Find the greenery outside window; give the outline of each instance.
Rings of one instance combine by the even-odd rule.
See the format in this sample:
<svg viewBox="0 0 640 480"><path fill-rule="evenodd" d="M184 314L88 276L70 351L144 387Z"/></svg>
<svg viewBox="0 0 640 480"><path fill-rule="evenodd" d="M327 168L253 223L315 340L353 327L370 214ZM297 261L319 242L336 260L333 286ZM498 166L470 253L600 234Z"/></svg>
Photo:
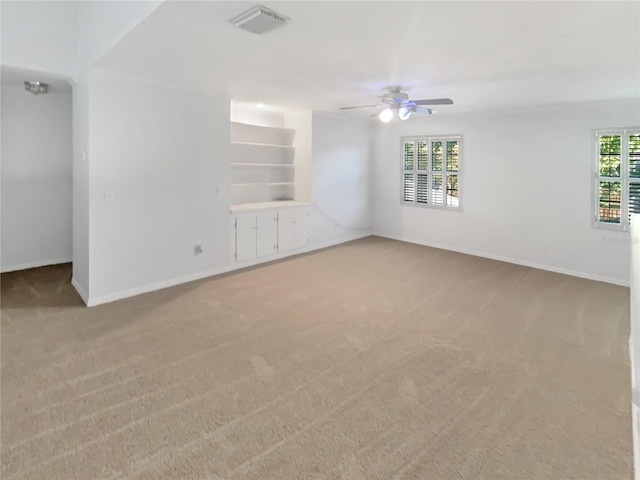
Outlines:
<svg viewBox="0 0 640 480"><path fill-rule="evenodd" d="M631 129L599 130L595 132L595 206L594 220L596 226L613 229L628 230L630 225L630 217L632 213L640 213L640 127Z"/></svg>
<svg viewBox="0 0 640 480"><path fill-rule="evenodd" d="M461 136L439 136L437 137L402 137L401 142L401 200L403 204L410 204L434 208L451 209L461 209L460 187L461 165Z"/></svg>

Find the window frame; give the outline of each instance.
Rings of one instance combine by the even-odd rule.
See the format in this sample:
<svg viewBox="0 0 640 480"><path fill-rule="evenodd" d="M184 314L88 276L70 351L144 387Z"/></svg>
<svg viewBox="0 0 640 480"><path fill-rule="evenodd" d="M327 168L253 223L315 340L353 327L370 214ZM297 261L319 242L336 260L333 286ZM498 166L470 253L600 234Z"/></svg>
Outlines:
<svg viewBox="0 0 640 480"><path fill-rule="evenodd" d="M462 196L463 186L463 135L459 134L445 134L443 135L419 135L401 136L399 144L400 157L399 166L399 199L400 205L456 212L463 212L463 206ZM434 172L432 168L432 152L431 148L432 142L440 140L443 142L443 146L442 171L435 171L435 173L443 175L442 183L443 187L443 205L434 205L432 202L432 176ZM428 143L428 152L427 156L428 170L419 170L416 143L414 143L414 157L412 170L405 170L404 144L408 141L414 141L412 142L424 141ZM454 172L448 172L446 169L446 142L449 140L457 140L458 144L458 169ZM458 206L446 205L446 188L447 176L450 175L457 175L458 181ZM414 186L414 199L411 201L405 201L405 191L404 187L405 173L413 173L414 178L413 182ZM418 202L418 175L427 175L427 203Z"/></svg>
<svg viewBox="0 0 640 480"><path fill-rule="evenodd" d="M626 232L630 232L629 207L629 188L631 184L640 184L640 177L631 177L629 170L629 136L640 134L640 127L635 126L631 127L607 128L592 129L592 190L592 203L591 222L593 227L599 229ZM600 136L621 135L620 160L620 177L608 177L600 175ZM620 224L600 221L600 182L608 182L620 182L621 186L620 213Z"/></svg>

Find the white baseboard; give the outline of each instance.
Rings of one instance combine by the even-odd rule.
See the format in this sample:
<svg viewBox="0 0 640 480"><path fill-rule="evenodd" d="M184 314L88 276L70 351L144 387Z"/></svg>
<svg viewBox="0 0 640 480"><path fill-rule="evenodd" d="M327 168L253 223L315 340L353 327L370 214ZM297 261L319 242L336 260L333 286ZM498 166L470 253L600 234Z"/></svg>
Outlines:
<svg viewBox="0 0 640 480"><path fill-rule="evenodd" d="M331 247L337 245L345 243L359 239L368 237L374 235L371 229L370 231L366 231L350 235L349 237L341 238L339 239L312 245L305 250L307 251L313 251Z"/></svg>
<svg viewBox="0 0 640 480"><path fill-rule="evenodd" d="M104 295L96 297L90 297L85 303L90 307L113 302L119 300L162 289L194 281L227 272L227 269L214 269L200 272L176 278L147 285Z"/></svg>
<svg viewBox="0 0 640 480"><path fill-rule="evenodd" d="M72 277L71 283L86 305L88 306L89 298L87 294L74 277Z"/></svg>
<svg viewBox="0 0 640 480"><path fill-rule="evenodd" d="M4 266L1 267L1 273L6 273L14 271L23 270L27 269L60 264L67 263L71 263L73 259L66 257L62 258L58 258L46 260L41 260L22 263Z"/></svg>
<svg viewBox="0 0 640 480"><path fill-rule="evenodd" d="M468 249L453 247L446 245L387 234L379 232L374 232L373 235L385 238L446 250L480 257L528 267L577 277L592 280L613 284L626 287L630 287L630 282L615 278L598 275L532 262L487 253Z"/></svg>
<svg viewBox="0 0 640 480"><path fill-rule="evenodd" d="M322 249L366 237L371 235L371 233L360 233L348 237L319 244L314 244L307 247L251 261L239 263L233 263L225 266L180 277L135 288L96 297L87 297L72 279L72 283L85 302L87 306L91 307L158 290L234 271L273 261Z"/></svg>
<svg viewBox="0 0 640 480"><path fill-rule="evenodd" d="M327 248L362 238L363 238L373 235L370 233L359 233L348 237L312 245L302 248L268 256L253 260L245 261L241 263L232 264L227 271L231 271L251 267L257 265L268 263L272 261L280 260L285 258L302 254Z"/></svg>

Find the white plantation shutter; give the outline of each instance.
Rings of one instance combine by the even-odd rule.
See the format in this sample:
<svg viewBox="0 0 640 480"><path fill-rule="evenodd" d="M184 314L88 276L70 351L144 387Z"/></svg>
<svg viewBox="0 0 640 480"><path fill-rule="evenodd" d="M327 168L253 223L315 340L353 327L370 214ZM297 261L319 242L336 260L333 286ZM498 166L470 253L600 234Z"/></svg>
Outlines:
<svg viewBox="0 0 640 480"><path fill-rule="evenodd" d="M404 154L403 157L404 167L404 171L414 171L414 141L405 141L403 150Z"/></svg>
<svg viewBox="0 0 640 480"><path fill-rule="evenodd" d="M402 159L403 165L403 202L415 202L415 187L414 166L414 141L405 141L403 144L403 155Z"/></svg>
<svg viewBox="0 0 640 480"><path fill-rule="evenodd" d="M420 171L428 171L428 143L425 139L416 141L417 159L417 169Z"/></svg>
<svg viewBox="0 0 640 480"><path fill-rule="evenodd" d="M460 208L459 198L460 192L459 182L460 154L460 136L428 137L406 138L402 139L402 202L438 208Z"/></svg>
<svg viewBox="0 0 640 480"><path fill-rule="evenodd" d="M404 174L404 201L409 202L413 202L415 198L415 193L414 174Z"/></svg>
<svg viewBox="0 0 640 480"><path fill-rule="evenodd" d="M629 222L631 222L631 215L635 213L640 213L640 132L630 132L627 144L628 144L628 172L629 178L628 201L628 206Z"/></svg>
<svg viewBox="0 0 640 480"><path fill-rule="evenodd" d="M618 129L616 130L603 130L595 132L595 206L594 219L596 226L614 229L629 230L632 213L640 213L640 129Z"/></svg>
<svg viewBox="0 0 640 480"><path fill-rule="evenodd" d="M432 173L431 196L431 200L433 205L443 205L443 184L442 180L443 176L440 174Z"/></svg>
<svg viewBox="0 0 640 480"><path fill-rule="evenodd" d="M428 203L428 174L417 174L417 194L416 199L417 203L421 203L425 204Z"/></svg>
<svg viewBox="0 0 640 480"><path fill-rule="evenodd" d="M447 206L458 206L458 196L459 192L458 183L458 175L447 175Z"/></svg>
<svg viewBox="0 0 640 480"><path fill-rule="evenodd" d="M632 178L636 178L640 179L640 133L630 132L628 141L629 171L629 176Z"/></svg>
<svg viewBox="0 0 640 480"><path fill-rule="evenodd" d="M635 213L640 214L640 182L638 183L630 183L628 195L629 195L628 203L628 207L629 223L631 220L631 215Z"/></svg>

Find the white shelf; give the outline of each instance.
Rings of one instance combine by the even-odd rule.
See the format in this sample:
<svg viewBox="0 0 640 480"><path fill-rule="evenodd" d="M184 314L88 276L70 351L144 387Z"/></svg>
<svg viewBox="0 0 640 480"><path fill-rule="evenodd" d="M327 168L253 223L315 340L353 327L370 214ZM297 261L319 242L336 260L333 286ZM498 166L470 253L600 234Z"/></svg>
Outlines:
<svg viewBox="0 0 640 480"><path fill-rule="evenodd" d="M292 146L295 133L295 129L262 126L231 122L231 138L232 142L241 142L262 144L284 146Z"/></svg>
<svg viewBox="0 0 640 480"><path fill-rule="evenodd" d="M231 142L231 157L232 163L255 163L274 164L293 165L294 161L295 148L286 146L267 145L254 143L243 143Z"/></svg>
<svg viewBox="0 0 640 480"><path fill-rule="evenodd" d="M295 184L292 182L275 182L273 183L253 183L231 184L231 188L230 192L232 205L287 200L293 200L295 193Z"/></svg>
<svg viewBox="0 0 640 480"><path fill-rule="evenodd" d="M291 200L279 200L281 201L260 202L239 204L231 206L230 213L236 213L274 210L284 208L306 207L310 205L310 203Z"/></svg>
<svg viewBox="0 0 640 480"><path fill-rule="evenodd" d="M274 183L293 183L295 179L295 171L293 165L254 164L232 164L231 171L231 184L251 184Z"/></svg>
<svg viewBox="0 0 640 480"><path fill-rule="evenodd" d="M272 168L293 169L295 166L291 164L278 164L256 163L231 163L231 167L245 168L243 167L252 168Z"/></svg>
<svg viewBox="0 0 640 480"><path fill-rule="evenodd" d="M266 186L275 186L290 185L294 185L294 182L254 182L250 183L234 183L230 185L233 187L245 187Z"/></svg>
<svg viewBox="0 0 640 480"><path fill-rule="evenodd" d="M284 145L270 144L251 142L242 142L232 141L231 143L232 145L241 146L255 147L262 148L270 148L284 150L290 150L294 151L296 147Z"/></svg>
<svg viewBox="0 0 640 480"><path fill-rule="evenodd" d="M295 148L292 146L295 130L285 128L269 127L232 122L231 163L231 205L252 204L277 201L293 201L295 194L295 171L294 162Z"/></svg>

